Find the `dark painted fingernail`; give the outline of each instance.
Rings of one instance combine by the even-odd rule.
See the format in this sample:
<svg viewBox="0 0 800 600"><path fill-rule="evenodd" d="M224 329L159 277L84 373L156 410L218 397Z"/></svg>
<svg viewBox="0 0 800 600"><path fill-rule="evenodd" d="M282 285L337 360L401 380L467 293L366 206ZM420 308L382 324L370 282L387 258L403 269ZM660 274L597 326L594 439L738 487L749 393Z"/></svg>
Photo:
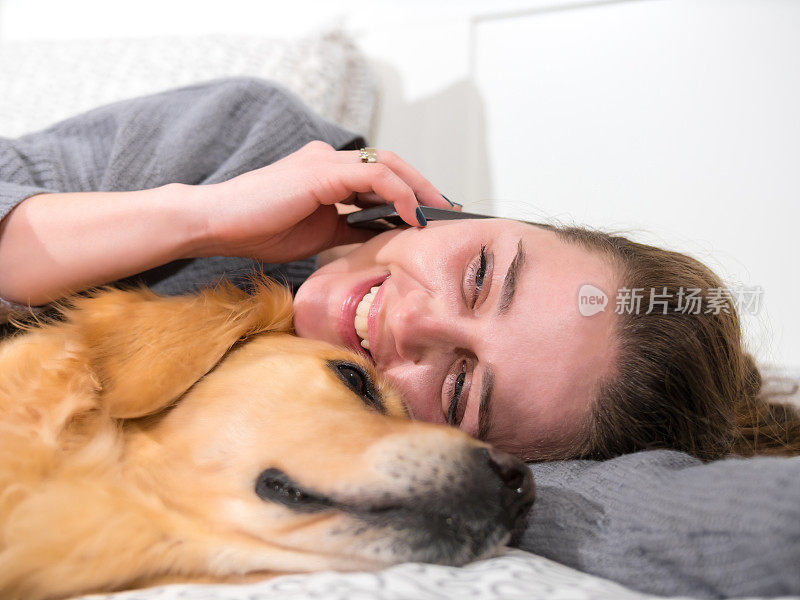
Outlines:
<svg viewBox="0 0 800 600"><path fill-rule="evenodd" d="M426 226L427 222L427 220L424 215L420 207L416 207L416 217L420 226Z"/></svg>
<svg viewBox="0 0 800 600"><path fill-rule="evenodd" d="M444 199L452 206L457 206L461 208L463 208L463 205L459 203L454 202L450 200L443 194L441 194Z"/></svg>

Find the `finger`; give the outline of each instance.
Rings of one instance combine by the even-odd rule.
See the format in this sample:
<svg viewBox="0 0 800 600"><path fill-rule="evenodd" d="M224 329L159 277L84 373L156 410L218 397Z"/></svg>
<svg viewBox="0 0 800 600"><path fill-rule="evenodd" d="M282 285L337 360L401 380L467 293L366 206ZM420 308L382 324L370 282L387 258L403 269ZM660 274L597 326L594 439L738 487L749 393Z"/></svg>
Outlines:
<svg viewBox="0 0 800 600"><path fill-rule="evenodd" d="M420 203L429 206L440 208L453 209L455 205L444 197L438 189L424 177L417 170L394 153L389 151L382 151L379 155L379 160L386 164L397 174L411 187Z"/></svg>
<svg viewBox="0 0 800 600"><path fill-rule="evenodd" d="M386 201L373 192L355 194L343 203L353 205L363 209L386 204ZM443 195L443 196L451 206L445 207L450 210L459 211L463 209L462 205L457 203L451 202L448 198Z"/></svg>
<svg viewBox="0 0 800 600"><path fill-rule="evenodd" d="M367 208L385 204L388 202L373 192L369 192L367 193L358 193L342 203L352 204L361 208ZM448 204L444 208L448 210L461 211L463 210L463 205L452 201L442 194L442 196Z"/></svg>
<svg viewBox="0 0 800 600"><path fill-rule="evenodd" d="M448 197L443 194L442 193L442 197L450 204L452 210L461 211L463 207L463 205L459 203L451 201Z"/></svg>
<svg viewBox="0 0 800 600"><path fill-rule="evenodd" d="M366 193L362 193L356 194L356 197L354 201L355 205L363 208L386 204L386 200L385 200L373 192L368 192Z"/></svg>
<svg viewBox="0 0 800 600"><path fill-rule="evenodd" d="M372 163L366 164L356 163L349 165L344 165L337 169L337 178L351 190L361 193L373 192L385 201L393 204L399 216L408 224L414 226L423 226L427 223L419 207L419 203L411 187L388 167L379 163Z"/></svg>
<svg viewBox="0 0 800 600"><path fill-rule="evenodd" d="M351 194L346 198L342 200L338 201L338 204L351 205L355 204L359 195L356 192Z"/></svg>
<svg viewBox="0 0 800 600"><path fill-rule="evenodd" d="M384 150L377 150L377 162L386 165L410 186L420 204L441 208L458 210L460 206L446 198L424 177L413 167L393 152ZM360 162L360 151L343 151L336 154L342 155L340 160L355 161Z"/></svg>
<svg viewBox="0 0 800 600"><path fill-rule="evenodd" d="M338 219L337 225L333 235L330 239L328 248L338 246L356 243L363 243L383 232L372 230L355 228L347 225L346 219L346 215L340 215Z"/></svg>

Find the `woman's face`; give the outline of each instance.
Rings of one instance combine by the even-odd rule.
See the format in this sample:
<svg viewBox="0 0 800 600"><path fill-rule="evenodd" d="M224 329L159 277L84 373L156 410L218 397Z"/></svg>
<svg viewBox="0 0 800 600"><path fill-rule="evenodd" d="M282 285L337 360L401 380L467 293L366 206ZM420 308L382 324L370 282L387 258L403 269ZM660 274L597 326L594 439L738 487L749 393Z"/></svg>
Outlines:
<svg viewBox="0 0 800 600"><path fill-rule="evenodd" d="M294 301L296 333L301 336L323 340L364 352L360 340L366 337L376 368L402 391L414 418L456 425L471 434L519 455L535 454L561 448L577 433L591 406L594 386L613 364L613 312L610 308L591 316L582 316L578 309L578 290L586 283L607 291L616 289L616 273L601 256L564 241L550 231L514 221L498 219L431 222L427 227L392 231L380 235L316 271L299 289ZM357 329L355 321L357 311L365 316ZM374 297L363 298L376 285Z"/></svg>

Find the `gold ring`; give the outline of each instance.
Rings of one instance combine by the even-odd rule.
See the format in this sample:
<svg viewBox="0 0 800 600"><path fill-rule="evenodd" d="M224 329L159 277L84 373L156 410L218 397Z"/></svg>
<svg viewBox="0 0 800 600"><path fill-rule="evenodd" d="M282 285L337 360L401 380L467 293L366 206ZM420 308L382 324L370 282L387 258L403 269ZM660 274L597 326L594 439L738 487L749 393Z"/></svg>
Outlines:
<svg viewBox="0 0 800 600"><path fill-rule="evenodd" d="M360 150L360 159L362 163L377 163L377 149L369 147L365 147Z"/></svg>

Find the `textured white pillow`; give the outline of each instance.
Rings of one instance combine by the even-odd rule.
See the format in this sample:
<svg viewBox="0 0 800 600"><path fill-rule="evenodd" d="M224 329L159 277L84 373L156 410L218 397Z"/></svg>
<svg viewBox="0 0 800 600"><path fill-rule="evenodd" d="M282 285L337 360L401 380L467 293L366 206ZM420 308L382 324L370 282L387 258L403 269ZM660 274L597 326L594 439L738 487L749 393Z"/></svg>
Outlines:
<svg viewBox="0 0 800 600"><path fill-rule="evenodd" d="M221 77L243 75L275 80L295 93L321 115L350 129L369 136L376 99L376 81L366 60L344 33L333 31L308 38L289 40L223 35L72 41L23 41L0 44L0 136L14 137L43 128L55 122L103 104Z"/></svg>

